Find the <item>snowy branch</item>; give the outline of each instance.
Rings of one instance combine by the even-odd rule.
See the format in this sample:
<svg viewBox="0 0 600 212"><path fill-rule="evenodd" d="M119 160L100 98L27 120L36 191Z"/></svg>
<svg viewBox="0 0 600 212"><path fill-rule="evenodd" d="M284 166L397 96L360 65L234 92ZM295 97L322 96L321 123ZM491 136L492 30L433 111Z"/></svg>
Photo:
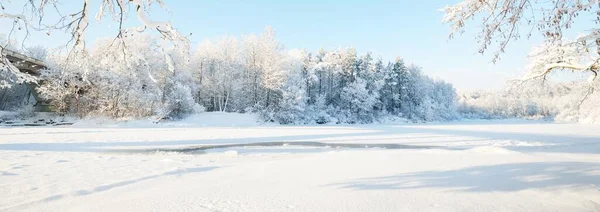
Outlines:
<svg viewBox="0 0 600 212"><path fill-rule="evenodd" d="M442 22L450 25L451 29L450 38L456 33L463 33L468 22L477 19L477 17L482 16L480 28L482 30L477 34L477 39L480 44L479 52L484 53L495 40L498 44L497 50L494 54L493 62L496 62L504 51L510 42L521 37L519 27L524 25L531 27L531 31L527 32L527 37L531 36L532 31L537 30L550 41L561 41L563 34L563 30L571 28L576 18L582 13L589 13L598 17L598 0L556 0L549 4L541 0L465 0L455 5L448 6L440 11L446 12ZM583 40L596 40L598 37L598 30L593 30L588 36L584 36L579 39ZM600 23L600 19L596 19L595 24Z"/></svg>
<svg viewBox="0 0 600 212"><path fill-rule="evenodd" d="M59 0L28 0L23 3L14 3L10 2L6 5L1 2L0 19L12 19L18 30L25 30L28 34L30 29L38 31L44 31L49 35L55 31L64 31L70 34L70 40L64 45L69 47L71 53L86 51L85 42L85 33L90 25L90 16L92 12L90 8L91 1L87 0L81 0L81 8L74 12L65 13L61 10L65 9ZM187 38L183 36L172 26L170 22L151 20L148 16L148 12L153 2L157 2L161 7L165 8L162 0L101 0L99 9L95 15L96 22L100 22L105 15L110 15L118 24L117 35L115 39L122 43L121 47L128 47L125 44L125 37L132 36L143 32L147 29L152 29L160 35L164 42L161 42L165 60L168 64L169 70L174 71L173 59L171 58L169 45L180 54L187 58L189 47L189 42ZM141 27L136 27L129 29L123 29L123 24L127 16L128 5L134 6L135 14L141 23ZM19 14L14 14L5 12L6 6L13 6L14 9L23 8L24 13ZM50 11L55 13L59 17L55 20L47 19L45 13ZM125 59L128 51L124 48L120 48ZM5 66L3 70L11 71ZM30 15L26 14L30 10Z"/></svg>

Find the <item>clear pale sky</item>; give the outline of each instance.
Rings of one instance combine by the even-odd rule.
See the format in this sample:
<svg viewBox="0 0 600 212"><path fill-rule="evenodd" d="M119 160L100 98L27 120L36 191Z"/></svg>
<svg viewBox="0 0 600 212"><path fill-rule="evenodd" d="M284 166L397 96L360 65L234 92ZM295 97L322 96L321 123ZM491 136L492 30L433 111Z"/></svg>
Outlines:
<svg viewBox="0 0 600 212"><path fill-rule="evenodd" d="M313 52L322 47L326 49L353 46L361 53L370 51L386 60L392 60L397 56L404 58L406 62L421 66L428 75L442 79L452 83L460 90L500 88L506 79L519 77L526 62L526 56L532 45L539 43L539 39L518 41L511 44L502 58L497 64L491 64L492 54L483 55L477 54L477 44L474 38L476 28L469 28L467 33L448 41L449 27L441 23L442 13L437 10L459 0L435 1L382 0L359 1L351 0L306 0L298 1L254 0L250 1L232 0L207 1L201 0L164 0L170 13L159 7L153 7L150 17L154 20L169 20L180 31L185 34L192 33L191 39L193 48L205 39L213 39L225 35L238 36L244 34L261 33L268 24L276 30L278 40L282 42L286 49L303 48ZM98 23L93 20L87 34L88 42L99 37L116 36L118 26L106 16L104 22ZM26 45L41 45L55 46L65 39L63 32L55 32L50 36L40 33L35 33L26 41ZM76 11L81 5L82 0L63 1L65 10ZM130 5L130 16L126 22L127 26L140 25L134 14ZM7 33L9 25L5 22L0 22L0 32ZM91 13L96 13L98 6L93 4ZM96 5L100 0L92 0ZM478 23L473 22L473 27Z"/></svg>

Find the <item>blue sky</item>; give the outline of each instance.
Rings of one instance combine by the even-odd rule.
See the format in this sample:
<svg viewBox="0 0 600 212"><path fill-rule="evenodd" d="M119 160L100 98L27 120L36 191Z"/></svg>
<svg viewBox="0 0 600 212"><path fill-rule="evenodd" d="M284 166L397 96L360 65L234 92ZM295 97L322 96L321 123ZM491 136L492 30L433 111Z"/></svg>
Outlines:
<svg viewBox="0 0 600 212"><path fill-rule="evenodd" d="M477 44L474 39L476 28L470 28L467 34L448 41L449 27L441 23L442 13L437 10L459 0L439 1L373 0L372 1L334 0L321 1L315 0L292 1L256 0L250 1L228 0L213 1L193 0L165 0L169 13L157 6L152 8L151 18L155 20L168 20L184 34L192 33L191 39L193 47L205 39L213 39L225 35L237 36L242 34L261 33L268 24L276 30L278 39L283 43L286 49L304 48L310 51L316 51L320 48L330 49L353 46L361 53L370 51L386 60L392 60L399 55L407 62L422 66L427 74L453 83L458 89L467 90L493 88L500 88L507 79L519 76L526 61L526 56L532 45L540 39L518 41L511 44L501 60L496 64L491 64L492 54L483 55L477 54ZM87 34L87 40L116 35L116 24L106 19L101 23L93 22ZM66 38L58 32L49 37L40 33L33 35L27 42L31 44L55 45ZM67 10L75 11L82 1L70 0L63 4ZM127 25L140 25L133 13L127 20ZM7 27L7 23L0 23L3 33ZM93 4L91 12L96 13L97 6Z"/></svg>

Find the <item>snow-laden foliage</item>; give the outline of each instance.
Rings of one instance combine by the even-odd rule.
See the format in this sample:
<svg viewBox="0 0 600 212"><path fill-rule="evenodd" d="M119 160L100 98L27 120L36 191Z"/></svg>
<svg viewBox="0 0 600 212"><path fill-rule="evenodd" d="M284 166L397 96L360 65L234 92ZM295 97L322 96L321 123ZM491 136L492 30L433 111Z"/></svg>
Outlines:
<svg viewBox="0 0 600 212"><path fill-rule="evenodd" d="M162 0L103 0L96 2L91 2L87 0L66 3L61 0L29 0L27 1L6 1L0 2L0 20L9 20L13 26L8 29L10 35L19 30L24 35L23 41L27 40L31 31L37 31L50 35L57 31L65 31L70 39L64 46L70 47L73 57L85 57L86 51L85 34L94 18L98 23L107 16L115 22L113 26L119 26L115 31L114 42L119 42L122 49L122 55L134 50L127 50L129 38L138 36L145 32L151 31L159 35L163 59L170 71L175 71L175 65L170 53L171 49L181 51L181 55L188 56L189 42L187 38L180 33L167 21L157 21L150 18L152 5L157 4L161 7L166 8ZM22 73L9 61L4 50L12 47L0 42L0 88L22 83L35 83L38 79ZM130 10L141 24L130 28L123 27L129 16ZM99 3L99 8L96 12L91 8L93 3ZM36 51L35 57L40 55ZM73 7L64 7L68 4ZM12 78L5 77L12 76Z"/></svg>
<svg viewBox="0 0 600 212"><path fill-rule="evenodd" d="M552 42L547 42L538 47L533 48L530 53L529 62L527 69L529 71L524 80L536 79L540 78L545 79L549 73L557 69L564 70L590 73L588 83L593 84L598 74L599 63L598 52L594 51L590 51L589 45L586 45L585 41L580 42L576 41ZM600 46L597 46L593 48L599 48Z"/></svg>
<svg viewBox="0 0 600 212"><path fill-rule="evenodd" d="M456 118L455 108L455 93L453 87L446 83L433 80L423 75L419 67L415 66L407 67L401 59L394 62L385 64L381 59L374 59L370 53L358 55L354 48L344 48L332 51L322 50L316 54L297 50L285 52L275 39L273 30L268 27L264 34L244 36L240 39L229 37L213 42L207 41L201 44L192 60L191 70L198 85L197 99L210 111L247 112L258 112L264 120L288 124L329 123L371 123L387 116L403 117L418 121L448 120Z"/></svg>
<svg viewBox="0 0 600 212"><path fill-rule="evenodd" d="M378 102L379 96L377 92L370 92L367 88L367 83L363 78L358 78L353 82L349 83L347 86L342 89L342 93L340 98L341 102L340 107L344 109L340 112L345 112L344 117L345 122L352 123L359 122L363 122L368 123L373 122L374 116L373 112L374 107Z"/></svg>
<svg viewBox="0 0 600 212"><path fill-rule="evenodd" d="M597 79L600 66L600 28L591 27L600 23L600 0L555 0L551 1L533 0L464 0L452 6L448 6L441 10L446 13L443 21L452 27L451 37L456 33L463 33L468 21L481 20L479 24L480 31L476 38L480 46L479 52L483 53L494 44L493 41L497 42L498 49L494 54L494 62L498 59L511 41L522 37L522 28L525 29L526 37L530 37L532 32L537 31L545 37L545 42L538 48L534 50L529 68L530 72L527 79L545 77L552 71L565 70L591 73L590 81ZM579 32L579 36L573 40L564 37L566 33L576 22L583 21L590 21L590 29Z"/></svg>
<svg viewBox="0 0 600 212"><path fill-rule="evenodd" d="M244 36L240 39L232 37L225 37L219 40L202 42L192 57L177 51L169 52L169 57L163 57L159 40L148 36L130 36L123 42L115 42L111 39L100 40L85 54L69 57L53 55L49 63L49 69L42 72L43 82L39 92L52 101L53 108L59 112L76 114L80 116L97 115L116 117L141 117L155 115L181 118L189 114L202 111L241 112L257 112L264 120L286 124L335 123L372 123L391 116L420 121L449 120L456 118L455 107L455 93L452 85L425 77L418 66L406 66L402 59L386 64L380 59L374 59L370 53L359 56L354 48L345 48L332 51L323 50L315 54L299 50L285 51L276 39L273 29L267 28L263 34ZM172 65L164 61L171 60Z"/></svg>
<svg viewBox="0 0 600 212"><path fill-rule="evenodd" d="M456 33L464 33L467 23L475 21L480 31L477 35L477 41L480 45L479 52L483 53L497 45L497 50L494 54L494 62L498 59L511 41L525 37L529 38L534 32L540 33L545 39L543 43L531 51L526 75L518 81L511 92L498 92L491 94L474 93L462 97L464 103L461 109L463 113L479 116L504 117L515 117L539 115L555 117L558 121L593 122L600 121L597 117L597 112L591 109L598 106L596 92L598 88L598 73L600 69L600 29L594 26L600 23L600 0L555 0L551 1L533 0L464 0L456 4L442 9L445 14L443 21L452 27L450 38ZM569 85L559 84L555 86L527 86L527 84L543 81L552 73L557 71L567 71L576 72L588 75L587 84L584 80L578 81L581 85ZM576 38L567 38L569 30L579 34ZM576 23L584 23L583 27L587 28L574 27ZM562 93L562 87L566 87L571 91ZM527 92L532 92L536 94L532 96ZM522 91L528 88L532 91Z"/></svg>
<svg viewBox="0 0 600 212"><path fill-rule="evenodd" d="M284 124L301 123L310 123L312 118L312 111L307 106L307 96L305 90L297 80L299 78L290 78L288 83L286 83L282 89L281 94L281 99L278 104L277 111L273 118L280 123Z"/></svg>
<svg viewBox="0 0 600 212"><path fill-rule="evenodd" d="M164 91L164 110L163 114L169 117L174 118L182 118L188 116L186 115L204 111L203 107L196 103L193 98L192 89L195 87L188 72L177 72L166 80Z"/></svg>
<svg viewBox="0 0 600 212"><path fill-rule="evenodd" d="M463 93L459 94L459 102L458 111L466 118L483 118L487 119L506 118L551 118L559 122L600 123L600 112L596 111L600 104L600 94L596 93L588 94L589 85L573 82L551 83L528 85L527 89L511 89L504 91L480 91ZM592 86L599 88L600 84L596 83ZM588 96L586 101L581 101L587 94Z"/></svg>
<svg viewBox="0 0 600 212"><path fill-rule="evenodd" d="M112 39L101 39L85 54L67 57L63 55L54 55L48 62L48 70L42 70L42 85L38 91L46 98L51 99L54 110L65 113L74 113L80 116L95 115L114 117L142 117L158 114L162 112L179 117L191 112L198 108L194 103L191 92L195 87L188 72L186 62L180 60L176 53L172 53L174 61L182 65L174 66L177 70L172 71L161 52L157 51L159 45L157 40L149 36L128 37L126 49L122 42L116 42Z"/></svg>

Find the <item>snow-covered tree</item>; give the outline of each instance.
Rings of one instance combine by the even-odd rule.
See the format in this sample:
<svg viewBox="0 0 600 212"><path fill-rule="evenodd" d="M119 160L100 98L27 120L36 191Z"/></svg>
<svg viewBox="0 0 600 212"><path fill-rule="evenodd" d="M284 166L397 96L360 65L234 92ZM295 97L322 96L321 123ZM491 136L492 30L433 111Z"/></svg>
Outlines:
<svg viewBox="0 0 600 212"><path fill-rule="evenodd" d="M281 89L281 98L279 101L274 118L278 122L284 124L299 124L310 123L312 118L312 113L307 106L308 98L303 80L303 76L299 69L291 69L286 82Z"/></svg>
<svg viewBox="0 0 600 212"><path fill-rule="evenodd" d="M186 61L175 52L169 52L170 58L178 65L172 66L165 62L166 59L160 49L159 39L148 35L139 36L126 38L127 47L122 43L113 43L113 38L101 39L90 49L85 54L67 55L52 55L48 60L48 70L42 70L42 76L43 82L39 90L42 95L51 100L56 111L67 113L74 113L80 116L99 115L117 118L124 117L143 117L153 115L169 115L177 118L195 111L196 103L193 98L192 90L196 90L196 85L192 79Z"/></svg>
<svg viewBox="0 0 600 212"><path fill-rule="evenodd" d="M190 60L179 51L167 50L168 57L164 57L165 51L161 49L162 39L148 35L140 35L124 38L125 42L113 42L112 38L102 39L81 54L71 55L51 54L48 60L48 70L43 71L40 93L51 100L56 111L76 114L80 116L99 115L117 118L128 117L142 117L156 115L178 118L200 111L255 112L266 121L272 121L284 124L331 123L369 123L377 121L386 116L392 116L411 119L417 121L445 120L453 117L455 95L452 86L444 82L432 80L422 74L419 67L405 65L401 59L387 66L381 59L374 59L371 53L360 54L353 48L342 48L331 51L321 50L314 55L303 50L285 51L276 39L272 28L267 28L263 34L245 36L241 38L229 37L201 43Z"/></svg>
<svg viewBox="0 0 600 212"><path fill-rule="evenodd" d="M582 112L581 107L593 108L598 103L585 101L595 96L594 91L598 89L598 73L600 69L600 29L592 26L600 23L600 0L554 0L550 2L539 0L465 0L457 4L444 8L445 16L442 20L452 27L451 37L456 33L464 32L468 22L475 20L483 20L479 23L480 31L476 38L481 45L479 51L484 52L497 43L497 49L493 56L495 62L505 50L511 41L525 37L529 38L534 33L540 33L545 39L543 43L531 51L527 68L527 74L513 84L517 90L525 88L532 89L530 81L535 81L536 86L543 85L550 74L557 71L570 71L588 75L588 83L580 83L587 87L583 89L578 86L570 85L572 94L567 96L579 96L581 99L569 98L563 98L572 100L569 107L566 111ZM541 103L525 103L514 100L509 103L527 105L528 114L550 113ZM503 116L509 114L523 114L522 106L513 106L519 110L505 111L506 107L493 108L491 114ZM579 27L574 27L575 23L587 23L591 23L588 28L576 33L580 34L575 38L565 36ZM507 101L512 98L506 97L497 101ZM514 107L508 104L508 108ZM583 110L587 112L593 111Z"/></svg>
<svg viewBox="0 0 600 212"><path fill-rule="evenodd" d="M351 123L369 123L373 122L375 118L373 113L375 113L374 108L378 101L379 93L370 91L367 86L367 81L361 78L356 78L353 82L349 83L343 90L341 97L341 102L340 107L343 108L346 113L346 122Z"/></svg>
<svg viewBox="0 0 600 212"><path fill-rule="evenodd" d="M194 85L191 82L191 76L184 72L175 72L172 76L167 79L164 88L164 94L163 101L164 107L161 115L170 117L178 119L183 118L191 114L199 112L203 112L203 107L198 104L193 98L192 89Z"/></svg>
<svg viewBox="0 0 600 212"><path fill-rule="evenodd" d="M234 37L226 37L214 43L206 41L200 45L197 51L191 71L198 86L197 97L209 110L224 111L241 111L245 107L242 94L242 87L244 84L244 70L239 43Z"/></svg>
<svg viewBox="0 0 600 212"><path fill-rule="evenodd" d="M591 73L590 81L597 79L600 63L600 29L594 28L581 32L580 36L575 39L564 38L566 31L570 30L576 22L587 20L595 24L600 23L600 0L555 0L551 2L539 0L465 0L454 5L444 8L445 16L442 21L451 25L452 30L451 37L456 33L463 33L468 22L474 20L483 20L479 23L481 27L477 39L481 46L478 50L482 53L491 47L495 40L498 44L497 50L494 54L494 62L498 59L510 42L525 36L530 37L532 32L537 31L543 35L546 39L544 43L533 51L530 68L530 75L525 79L544 77L554 70L565 70ZM526 31L521 31L524 26Z"/></svg>
<svg viewBox="0 0 600 212"><path fill-rule="evenodd" d="M94 18L98 23L107 15L116 22L118 27L115 31L116 39L126 48L125 42L127 37L135 36L145 31L151 30L159 34L162 40L162 48L166 63L171 67L173 63L168 53L169 43L178 51L188 51L188 39L182 35L168 22L155 21L149 18L150 8L153 3L157 3L164 8L163 0L102 0L98 11L92 12L90 0L81 0L77 11L66 11L65 2L60 0L29 0L27 1L9 1L0 3L0 19L12 21L11 35L12 31L23 31L25 35L25 41L31 30L43 32L49 35L57 31L66 31L72 39L65 46L71 46L76 54L85 50L85 33ZM22 73L7 59L4 49L9 47L3 44L0 48L0 75L12 75L17 79L9 81L5 80L0 81L0 86L5 87L15 83L34 82L38 80ZM135 11L135 15L141 24L137 27L123 28L123 24L127 19L129 9ZM70 1L70 5L76 4ZM21 11L16 13L12 11Z"/></svg>
<svg viewBox="0 0 600 212"><path fill-rule="evenodd" d="M523 84L524 89L511 89L496 91L486 91L464 92L459 93L458 104L457 110L464 118L485 118L489 119L498 118L548 118L560 122L599 123L600 114L597 110L600 95L596 93L588 95L588 101L580 103L581 99L588 94L588 85L575 82L547 82L543 84L533 83Z"/></svg>

